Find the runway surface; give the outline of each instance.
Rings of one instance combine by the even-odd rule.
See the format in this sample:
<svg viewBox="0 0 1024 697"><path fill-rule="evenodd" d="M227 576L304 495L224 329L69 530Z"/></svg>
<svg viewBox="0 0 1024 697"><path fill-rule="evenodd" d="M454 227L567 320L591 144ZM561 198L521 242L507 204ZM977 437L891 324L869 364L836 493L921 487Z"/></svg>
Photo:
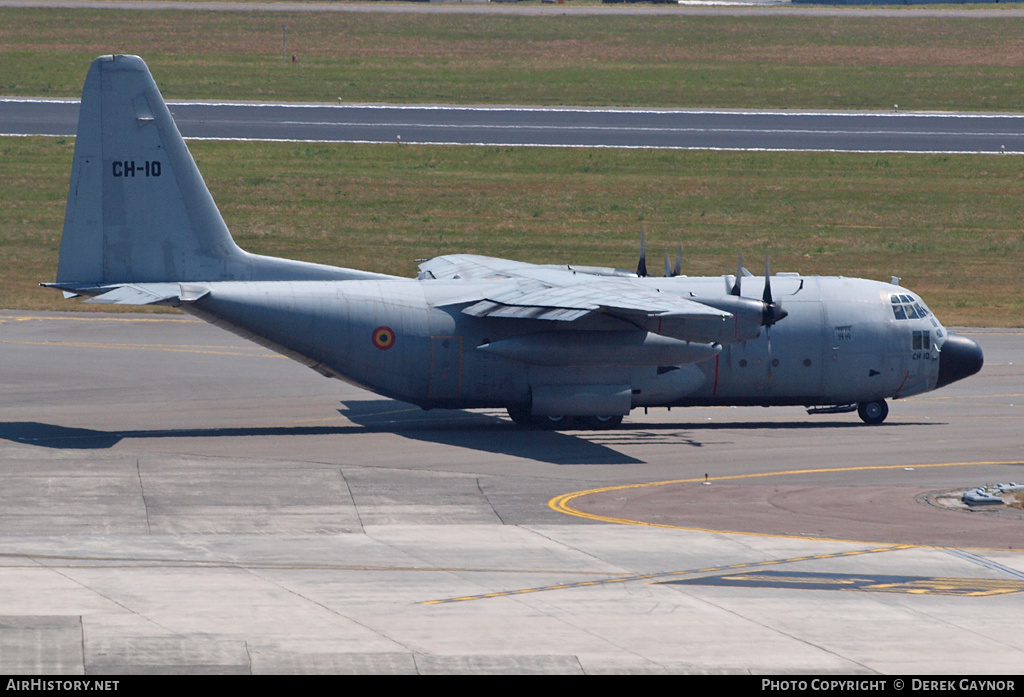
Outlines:
<svg viewBox="0 0 1024 697"><path fill-rule="evenodd" d="M892 112L813 112L428 106L400 105L209 103L170 103L169 108L185 138L390 143L504 145L675 148L746 150L814 150L840 152L1024 153L1024 114L952 114ZM0 135L75 135L78 107L77 101L0 98Z"/></svg>
<svg viewBox="0 0 1024 697"><path fill-rule="evenodd" d="M1020 438L1024 397L1024 331L966 330L986 351L982 373L936 392L892 404L889 419L879 427L863 427L855 415L809 416L797 408L639 410L616 431L555 433L518 431L499 410L425 412L334 381L191 318L176 316L0 312L0 467L0 670L9 673L116 673L149 672L268 673L342 672L381 673L529 672L544 673L1012 673L1024 663L1024 641L1018 629L1024 598L1024 522L999 519L988 528L983 514L931 509L918 496L999 481L1024 481ZM960 541L923 539L917 508L954 530L970 527L978 537ZM659 482L638 498L620 487Z"/></svg>
<svg viewBox="0 0 1024 697"><path fill-rule="evenodd" d="M676 16L680 15L749 16L774 16L785 15L831 17L907 17L909 8L860 6L851 7L794 5L786 0L737 0L728 2L688 0L680 4L610 4L577 6L551 4L531 5L512 3L470 2L313 2L293 1L271 2L193 2L189 0L50 0L0 0L0 7L43 7L63 9L75 8L156 11L176 10L248 12L309 12L332 13L346 12L396 14L469 14L559 16L567 14L596 16L607 15ZM1024 16L1024 12L1005 5L977 9L970 6L934 8L914 6L911 17L947 17L985 20L993 16L992 12L997 10L999 18Z"/></svg>

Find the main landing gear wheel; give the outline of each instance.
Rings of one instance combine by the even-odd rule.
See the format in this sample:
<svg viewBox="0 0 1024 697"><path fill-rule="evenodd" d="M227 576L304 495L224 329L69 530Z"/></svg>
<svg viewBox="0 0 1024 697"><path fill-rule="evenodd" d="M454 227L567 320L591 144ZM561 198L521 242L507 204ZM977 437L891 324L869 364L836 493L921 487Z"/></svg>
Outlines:
<svg viewBox="0 0 1024 697"><path fill-rule="evenodd" d="M525 428L535 428L536 426L533 422L533 417L530 415L529 410L521 407L508 407L507 412L509 416L516 425Z"/></svg>
<svg viewBox="0 0 1024 697"><path fill-rule="evenodd" d="M858 414L864 423L870 425L874 425L881 424L886 418L888 414L888 405L883 399L878 401L858 403Z"/></svg>
<svg viewBox="0 0 1024 697"><path fill-rule="evenodd" d="M565 430L570 429L572 418L562 415L539 415L532 417L539 428L543 430Z"/></svg>
<svg viewBox="0 0 1024 697"><path fill-rule="evenodd" d="M612 415L608 416L596 416L578 417L580 428L592 430L605 430L615 428L621 424L623 419L623 415Z"/></svg>
<svg viewBox="0 0 1024 697"><path fill-rule="evenodd" d="M572 417L561 415L532 415L527 408L509 407L507 411L512 421L521 427L532 429L547 430L569 430L575 428L591 430L603 430L615 428L622 423L623 415L591 416Z"/></svg>
<svg viewBox="0 0 1024 697"><path fill-rule="evenodd" d="M551 430L556 430L567 429L571 421L570 417L562 416L532 415L528 408L514 407L508 407L507 412L514 423L521 427L530 429Z"/></svg>

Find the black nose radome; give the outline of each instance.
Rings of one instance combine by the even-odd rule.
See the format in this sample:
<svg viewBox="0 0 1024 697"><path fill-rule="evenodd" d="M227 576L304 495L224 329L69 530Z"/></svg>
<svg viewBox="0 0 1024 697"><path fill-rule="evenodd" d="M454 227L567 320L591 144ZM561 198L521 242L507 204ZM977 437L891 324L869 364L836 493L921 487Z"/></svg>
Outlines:
<svg viewBox="0 0 1024 697"><path fill-rule="evenodd" d="M983 364L983 353L979 345L972 339L951 333L949 333L940 353L938 381L936 387L941 387L975 374L980 370Z"/></svg>

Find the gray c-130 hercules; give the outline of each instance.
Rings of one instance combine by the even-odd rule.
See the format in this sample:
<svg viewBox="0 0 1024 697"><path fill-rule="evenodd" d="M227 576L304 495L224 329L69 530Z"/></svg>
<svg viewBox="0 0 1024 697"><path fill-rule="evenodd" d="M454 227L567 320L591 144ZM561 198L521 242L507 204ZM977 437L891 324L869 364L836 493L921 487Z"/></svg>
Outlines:
<svg viewBox="0 0 1024 697"><path fill-rule="evenodd" d="M93 61L84 86L56 283L43 284L95 303L171 305L299 361L321 373L424 408L504 407L517 424L536 427L612 427L636 407L712 405L803 405L816 414L857 411L866 424L882 423L889 411L885 400L927 392L978 372L984 362L980 347L973 340L947 332L918 296L897 285L861 279L780 274L745 278L741 261L735 277L684 277L666 268L666 277L648 277L643 252L637 273L598 267L539 265L473 255L446 255L424 262L416 279L250 254L234 242L144 62L136 56L103 56Z"/></svg>

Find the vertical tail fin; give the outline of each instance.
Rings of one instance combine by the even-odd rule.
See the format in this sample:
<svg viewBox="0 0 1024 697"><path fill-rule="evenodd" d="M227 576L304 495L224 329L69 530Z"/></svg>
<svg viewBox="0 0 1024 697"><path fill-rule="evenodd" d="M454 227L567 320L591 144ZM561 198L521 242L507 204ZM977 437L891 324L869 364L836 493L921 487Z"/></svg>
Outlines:
<svg viewBox="0 0 1024 697"><path fill-rule="evenodd" d="M382 274L247 253L236 245L144 61L136 56L103 56L92 62L83 90L56 284L45 284L76 292L88 286L172 282L341 280L392 278Z"/></svg>
<svg viewBox="0 0 1024 697"><path fill-rule="evenodd" d="M92 62L83 90L74 159L57 275L57 283L112 283L207 280L225 280L244 275L247 255L235 245L145 63L137 56L103 56Z"/></svg>

